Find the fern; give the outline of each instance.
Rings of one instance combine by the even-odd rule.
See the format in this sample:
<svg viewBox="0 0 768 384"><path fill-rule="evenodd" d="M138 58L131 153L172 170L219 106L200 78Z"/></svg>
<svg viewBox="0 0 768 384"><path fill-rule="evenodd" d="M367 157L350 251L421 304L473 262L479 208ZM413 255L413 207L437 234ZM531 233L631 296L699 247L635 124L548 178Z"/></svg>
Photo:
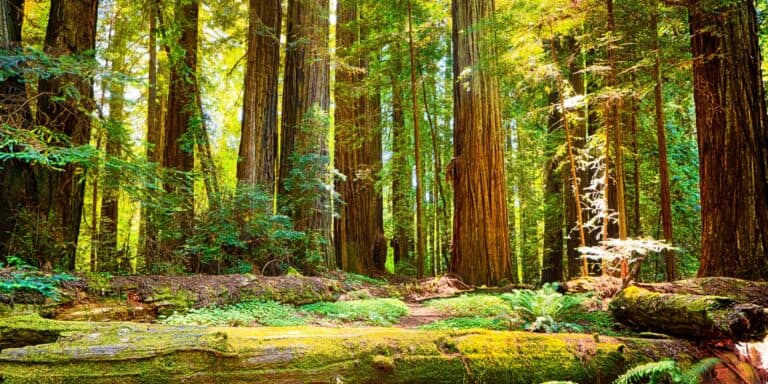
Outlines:
<svg viewBox="0 0 768 384"><path fill-rule="evenodd" d="M719 362L719 359L713 358L707 358L696 363L684 372L677 361L667 359L656 362L646 363L632 368L618 378L613 384L631 384L636 383L661 384L665 378L674 384L697 384L701 382L701 377L715 365Z"/></svg>

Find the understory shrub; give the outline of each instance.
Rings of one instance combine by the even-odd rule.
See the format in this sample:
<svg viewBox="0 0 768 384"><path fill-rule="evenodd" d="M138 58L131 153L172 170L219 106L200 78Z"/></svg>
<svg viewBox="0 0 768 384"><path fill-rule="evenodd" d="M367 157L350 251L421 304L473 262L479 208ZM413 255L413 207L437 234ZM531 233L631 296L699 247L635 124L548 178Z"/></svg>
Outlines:
<svg viewBox="0 0 768 384"><path fill-rule="evenodd" d="M252 325L275 326L291 326L302 325L307 322L295 307L274 302L249 301L227 306L193 309L184 314L176 313L159 321L162 323L176 325L232 326L248 326Z"/></svg>
<svg viewBox="0 0 768 384"><path fill-rule="evenodd" d="M381 326L386 326L397 322L401 317L405 316L409 313L409 309L407 305L401 301L396 299L365 299L363 300L357 300L327 303L329 302L322 302L305 305L301 307L302 310L313 315L321 315L333 320L337 320L345 322L351 322L358 321Z"/></svg>
<svg viewBox="0 0 768 384"><path fill-rule="evenodd" d="M510 306L500 297L495 295L478 294L476 295L464 295L453 298L432 300L426 303L427 306L447 316L456 317L491 317L511 314Z"/></svg>
<svg viewBox="0 0 768 384"><path fill-rule="evenodd" d="M522 321L524 326L527 330L539 332L557 332L563 330L573 330L578 331L582 328L576 324L565 322L567 316L579 309L585 297L572 295L565 295L557 292L557 285L546 283L538 291L524 290L519 290L500 296L508 302L511 308Z"/></svg>

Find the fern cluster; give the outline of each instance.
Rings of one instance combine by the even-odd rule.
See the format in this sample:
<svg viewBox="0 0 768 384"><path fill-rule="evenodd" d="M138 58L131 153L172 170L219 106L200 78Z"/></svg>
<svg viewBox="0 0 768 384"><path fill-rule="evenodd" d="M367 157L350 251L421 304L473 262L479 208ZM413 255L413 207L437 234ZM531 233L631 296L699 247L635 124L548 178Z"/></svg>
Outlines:
<svg viewBox="0 0 768 384"><path fill-rule="evenodd" d="M539 332L557 332L562 329L581 330L579 325L564 322L566 316L576 311L584 300L582 296L564 295L558 292L556 284L545 283L538 291L520 290L502 295L502 298L508 302L512 309L524 323L526 329Z"/></svg>
<svg viewBox="0 0 768 384"><path fill-rule="evenodd" d="M632 368L617 379L613 384L630 384L639 383L658 384L670 382L674 384L697 384L701 382L701 377L715 365L720 361L716 358L706 358L694 364L688 369L684 371L681 367L678 362L669 359L643 364Z"/></svg>

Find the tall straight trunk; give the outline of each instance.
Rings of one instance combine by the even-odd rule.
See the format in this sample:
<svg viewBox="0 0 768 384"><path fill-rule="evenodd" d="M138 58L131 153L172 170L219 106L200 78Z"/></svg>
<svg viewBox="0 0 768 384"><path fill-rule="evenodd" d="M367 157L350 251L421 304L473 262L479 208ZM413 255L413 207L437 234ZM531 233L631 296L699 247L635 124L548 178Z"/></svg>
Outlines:
<svg viewBox="0 0 768 384"><path fill-rule="evenodd" d="M159 6L159 0L147 0L146 8L149 21L149 31L148 48L149 54L147 112L147 132L146 137L147 143L146 154L148 163L160 163L160 154L164 153L162 144L163 132L163 125L160 120L161 111L158 96L157 25ZM140 233L144 238L138 242L143 248L145 259L145 267L148 272L157 259L157 229L153 222L148 208L145 204L142 208L142 223L144 227ZM152 175L148 178L153 178L157 175ZM149 184L155 182L150 179Z"/></svg>
<svg viewBox="0 0 768 384"><path fill-rule="evenodd" d="M323 184L327 183L328 149L328 123L327 116L330 105L330 71L328 53L329 19L329 0L289 0L287 27L287 47L282 108L280 176L280 191L283 195L291 188L286 188L286 182L292 170L299 165L296 161L298 157L310 155L318 157L313 166L318 174L304 176L310 178L321 178ZM314 201L311 208L295 210L292 214L297 229L316 233L326 241L319 250L327 266L331 268L335 267L335 259L332 242L332 217L330 195L324 188L318 190L313 197Z"/></svg>
<svg viewBox="0 0 768 384"><path fill-rule="evenodd" d="M194 164L194 148L191 144L194 138L188 133L199 116L199 108L196 101L198 25L200 0L187 1L177 0L175 8L175 21L180 29L180 33L177 45L185 54L175 58L171 55L170 66L171 70L170 75L167 115L165 122L162 164L164 168L182 172L191 172ZM183 177L177 185L166 185L167 189L182 196L181 209L174 218L180 225L181 237L191 236L194 213L194 195L192 182L189 177ZM181 243L179 238L163 244L163 253L172 252Z"/></svg>
<svg viewBox="0 0 768 384"><path fill-rule="evenodd" d="M425 243L425 221L423 203L424 203L423 188L423 173L420 148L420 117L418 103L417 80L416 69L417 65L416 61L413 32L412 7L412 1L408 0L408 22L409 44L412 115L414 134L414 157L416 176L415 174L416 206L416 252L417 256L416 265L418 278L422 278L424 273Z"/></svg>
<svg viewBox="0 0 768 384"><path fill-rule="evenodd" d="M559 169L562 162L560 157L555 152L554 148L549 148L547 152L548 160L546 164L544 194L546 210L544 221L544 249L541 278L542 282L554 282L563 280L563 233L564 211L562 185L563 178ZM565 114L553 107L548 120L548 134L553 138L566 118ZM549 96L550 106L558 105L559 97L558 92L552 91ZM562 88L558 85L557 89Z"/></svg>
<svg viewBox="0 0 768 384"><path fill-rule="evenodd" d="M39 198L38 215L54 219L60 225L55 231L57 237L66 244L64 252L47 261L51 263L59 263L61 267L73 270L76 264L75 256L82 213L85 186L79 174L84 171L80 165L68 164L60 171L41 169L37 172L37 182ZM91 134L91 125L88 110L92 108L93 96L93 87L90 79L74 75L64 75L40 81L38 88L40 95L37 123L45 126L54 132L65 135L73 146L88 144ZM95 47L98 0L52 0L45 40L44 49L48 54L53 56L92 53ZM66 96L62 101L53 96L63 96L64 86L69 90L75 89L79 94L78 100Z"/></svg>
<svg viewBox="0 0 768 384"><path fill-rule="evenodd" d="M728 276L755 280L768 279L768 127L764 90L761 75L757 22L754 1L746 0L718 5L711 2L697 1L689 5L689 17L693 63L694 93L699 148L702 226L702 248L700 276Z"/></svg>
<svg viewBox="0 0 768 384"><path fill-rule="evenodd" d="M335 148L335 166L346 178L336 181L336 189L344 203L340 208L340 217L334 221L334 243L340 267L346 271L360 273L383 271L386 258L386 244L383 226L383 198L376 185L382 165L382 146L380 124L380 102L378 94L367 89L364 74L367 70L367 59L360 54L354 55L352 48L354 44L364 38L365 31L356 24L360 18L358 7L353 1L344 0L337 3L337 47L340 57L344 58L345 66L339 67L336 73Z"/></svg>
<svg viewBox="0 0 768 384"><path fill-rule="evenodd" d="M661 74L661 56L658 34L658 4L654 4L654 8L652 11L652 48L654 51L654 63L652 69L652 74L654 81L654 113L658 144L659 160L660 193L661 201L661 213L662 227L664 240L671 244L673 238L673 234L670 187L667 154L666 136L663 99L663 80ZM666 277L667 281L674 281L676 277L675 260L674 250L665 250L664 253Z"/></svg>
<svg viewBox="0 0 768 384"><path fill-rule="evenodd" d="M260 184L269 192L274 191L275 163L277 155L277 114L281 16L282 14L280 0L249 0L249 20L247 58L244 85L243 118L241 128L241 137L237 170L237 181L249 185Z"/></svg>
<svg viewBox="0 0 768 384"><path fill-rule="evenodd" d="M107 166L104 180L98 240L99 253L100 259L98 265L100 271L116 272L122 264L127 264L122 260L117 260L118 255L117 248L119 184L119 170ZM109 95L109 118L105 128L106 140L106 153L108 157L119 157L122 151L122 147L127 136L124 126L124 97L125 87L123 82L118 79L113 79L108 83ZM110 41L110 50L116 54L110 63L113 74L123 73L126 65L124 51L127 43L126 34L126 20L121 20L120 15L116 15L113 35Z"/></svg>
<svg viewBox="0 0 768 384"><path fill-rule="evenodd" d="M394 260L396 264L401 261L410 261L409 254L414 244L413 239L413 207L411 185L411 168L408 161L409 137L405 129L405 124L403 91L399 77L402 67L399 49L395 47L392 57L391 79L392 95L392 191L392 210L394 229L391 243L394 253Z"/></svg>
<svg viewBox="0 0 768 384"><path fill-rule="evenodd" d="M485 34L488 29L481 25L493 17L494 2L490 0L454 0L452 4L453 26L454 115L455 121L452 178L454 185L455 207L453 249L451 271L457 273L469 284L497 284L501 281L512 277L509 260L510 254L507 227L508 223L503 146L503 134L498 86L493 69L486 66L494 56L492 43Z"/></svg>

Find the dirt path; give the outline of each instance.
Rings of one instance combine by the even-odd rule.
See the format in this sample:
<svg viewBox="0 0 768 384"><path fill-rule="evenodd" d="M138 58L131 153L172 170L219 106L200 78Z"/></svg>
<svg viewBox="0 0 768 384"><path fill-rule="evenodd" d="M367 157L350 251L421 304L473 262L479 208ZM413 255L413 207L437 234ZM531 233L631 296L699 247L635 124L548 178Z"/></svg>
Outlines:
<svg viewBox="0 0 768 384"><path fill-rule="evenodd" d="M408 303L409 311L409 315L402 318L400 320L396 326L400 328L417 328L420 326L448 318L448 317L434 310L419 303Z"/></svg>

